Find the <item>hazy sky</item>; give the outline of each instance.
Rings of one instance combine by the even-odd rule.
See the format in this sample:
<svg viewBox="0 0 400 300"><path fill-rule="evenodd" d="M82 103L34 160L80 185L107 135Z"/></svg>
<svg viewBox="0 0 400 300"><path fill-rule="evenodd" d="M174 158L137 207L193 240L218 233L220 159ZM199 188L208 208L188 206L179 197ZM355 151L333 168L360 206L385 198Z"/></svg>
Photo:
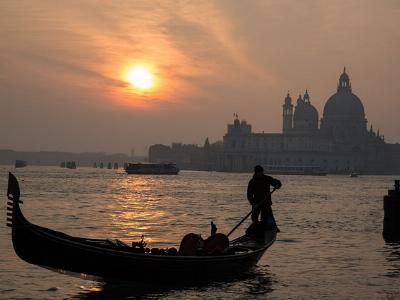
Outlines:
<svg viewBox="0 0 400 300"><path fill-rule="evenodd" d="M208 135L212 142L221 139L235 112L252 124L254 131L281 132L283 98L289 89L294 99L308 87L312 102L322 115L322 109L329 96L335 92L338 78L345 64L352 82L353 90L363 101L368 121L381 130L389 142L400 142L400 0L278 1L114 1L64 0L33 1L2 0L0 7L0 147L22 150L47 150L129 152L132 147L138 153L143 153L149 144L178 142L202 144ZM154 88L145 92L136 90L125 80L128 67L138 64L146 66L154 75Z"/></svg>

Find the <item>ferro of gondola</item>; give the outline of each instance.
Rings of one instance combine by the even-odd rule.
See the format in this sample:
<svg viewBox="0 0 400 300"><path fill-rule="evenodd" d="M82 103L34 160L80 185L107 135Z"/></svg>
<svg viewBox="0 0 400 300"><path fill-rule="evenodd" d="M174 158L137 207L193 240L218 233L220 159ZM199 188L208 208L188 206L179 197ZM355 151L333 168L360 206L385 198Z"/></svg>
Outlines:
<svg viewBox="0 0 400 300"><path fill-rule="evenodd" d="M15 204L12 202L7 202L8 207L9 206L13 206Z"/></svg>
<svg viewBox="0 0 400 300"><path fill-rule="evenodd" d="M7 219L7 222L12 222L12 218L7 217L6 221Z"/></svg>
<svg viewBox="0 0 400 300"><path fill-rule="evenodd" d="M7 216L11 216L11 218L13 214L11 212L7 212L6 214Z"/></svg>
<svg viewBox="0 0 400 300"><path fill-rule="evenodd" d="M12 224L8 223L6 223L7 228L8 227L12 227Z"/></svg>

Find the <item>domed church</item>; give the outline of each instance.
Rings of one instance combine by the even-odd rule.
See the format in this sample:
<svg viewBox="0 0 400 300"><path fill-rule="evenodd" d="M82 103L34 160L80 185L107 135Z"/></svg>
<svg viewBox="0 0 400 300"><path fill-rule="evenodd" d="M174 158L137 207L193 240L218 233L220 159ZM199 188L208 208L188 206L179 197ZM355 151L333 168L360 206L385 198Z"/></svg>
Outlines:
<svg viewBox="0 0 400 300"><path fill-rule="evenodd" d="M258 164L275 168L289 166L315 167L328 173L343 173L358 172L364 174L385 174L400 173L400 145L385 143L383 134L374 131L372 125L367 130L367 121L363 104L359 97L353 93L352 86L345 67L341 75L340 75L335 93L326 100L321 121L317 110L312 104L310 95L307 89L303 95L299 95L294 106L289 92L284 99L283 108L283 133L253 133L250 124L242 120L235 114L234 124L228 125L228 130L223 139L223 150L218 163L217 169L224 171L251 171L254 166Z"/></svg>
<svg viewBox="0 0 400 300"><path fill-rule="evenodd" d="M337 88L337 92L328 99L325 105L323 115L321 122L321 131L339 141L348 142L356 140L359 141L365 139L367 134L367 121L365 117L364 107L359 97L352 93L350 80L345 68L342 74L341 74Z"/></svg>

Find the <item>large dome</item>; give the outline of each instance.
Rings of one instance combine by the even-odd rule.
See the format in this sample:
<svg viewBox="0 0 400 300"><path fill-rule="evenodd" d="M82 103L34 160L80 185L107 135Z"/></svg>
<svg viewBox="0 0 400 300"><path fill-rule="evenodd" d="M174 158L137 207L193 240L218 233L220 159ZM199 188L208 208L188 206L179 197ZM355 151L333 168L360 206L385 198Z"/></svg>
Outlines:
<svg viewBox="0 0 400 300"><path fill-rule="evenodd" d="M344 116L348 115L355 116L360 116L364 118L365 114L363 105L360 99L350 91L339 91L331 96L326 103L324 109L324 113L323 111L324 116L335 116L340 115Z"/></svg>
<svg viewBox="0 0 400 300"><path fill-rule="evenodd" d="M349 77L344 68L344 70L339 79L339 83L337 88L337 92L329 98L325 105L324 110L324 117L329 116L349 116L360 117L364 118L365 114L363 105L361 101L357 96L352 93L352 90Z"/></svg>
<svg viewBox="0 0 400 300"><path fill-rule="evenodd" d="M322 132L333 137L337 141L349 143L353 143L356 141L360 142L366 134L366 123L364 107L360 99L352 93L352 90L349 77L344 70L339 79L339 83L337 87L337 92L329 98L325 105L320 127Z"/></svg>

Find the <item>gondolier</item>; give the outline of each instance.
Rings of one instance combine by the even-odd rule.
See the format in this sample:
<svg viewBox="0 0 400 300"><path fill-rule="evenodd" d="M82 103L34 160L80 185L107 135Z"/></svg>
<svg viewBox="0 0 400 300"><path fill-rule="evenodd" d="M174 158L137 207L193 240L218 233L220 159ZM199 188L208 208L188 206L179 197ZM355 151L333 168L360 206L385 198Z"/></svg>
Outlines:
<svg viewBox="0 0 400 300"><path fill-rule="evenodd" d="M252 178L249 182L247 192L247 198L252 206L252 212L251 217L254 224L262 223L263 224L268 225L272 223L275 223L273 217L271 207L272 203L271 196L271 186L275 189L279 189L282 185L280 181L270 176L265 175L263 167L257 164L254 169L254 174ZM259 221L259 216L261 213L261 221Z"/></svg>

